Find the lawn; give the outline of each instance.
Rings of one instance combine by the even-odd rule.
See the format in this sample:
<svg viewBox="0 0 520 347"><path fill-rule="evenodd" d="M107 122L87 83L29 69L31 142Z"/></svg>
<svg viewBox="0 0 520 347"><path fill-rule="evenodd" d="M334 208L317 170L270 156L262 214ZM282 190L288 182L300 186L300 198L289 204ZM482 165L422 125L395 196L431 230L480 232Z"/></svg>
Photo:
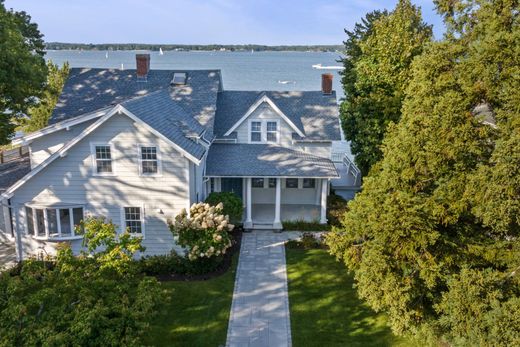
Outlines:
<svg viewBox="0 0 520 347"><path fill-rule="evenodd" d="M158 316L152 321L150 331L145 340L145 345L162 346L209 346L216 347L225 344L230 310L234 286L235 274L239 254L235 254L231 268L226 273L218 277L205 281L191 281L187 282L175 281L161 283L166 292L165 302Z"/></svg>
<svg viewBox="0 0 520 347"><path fill-rule="evenodd" d="M347 274L345 266L339 263L323 249L302 250L286 248L287 266L289 285L289 296L293 345L297 347L304 346L410 346L418 345L407 340L394 336L387 326L385 315L375 313L357 297L355 290L352 286L353 282L352 276Z"/></svg>

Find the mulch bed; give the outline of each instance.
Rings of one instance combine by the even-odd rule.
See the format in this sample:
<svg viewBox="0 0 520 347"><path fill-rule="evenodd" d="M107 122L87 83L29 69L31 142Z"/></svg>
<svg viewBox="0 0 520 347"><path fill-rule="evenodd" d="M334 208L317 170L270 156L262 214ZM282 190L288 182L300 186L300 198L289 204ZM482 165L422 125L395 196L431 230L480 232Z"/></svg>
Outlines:
<svg viewBox="0 0 520 347"><path fill-rule="evenodd" d="M235 254L240 251L240 248L243 230L240 226L233 231L233 244L226 253L222 261L219 265L214 271L207 273L198 275L190 274L178 274L174 273L157 275L155 276L158 280L162 282L171 281L205 281L222 275L226 273L230 268L232 264L232 259Z"/></svg>

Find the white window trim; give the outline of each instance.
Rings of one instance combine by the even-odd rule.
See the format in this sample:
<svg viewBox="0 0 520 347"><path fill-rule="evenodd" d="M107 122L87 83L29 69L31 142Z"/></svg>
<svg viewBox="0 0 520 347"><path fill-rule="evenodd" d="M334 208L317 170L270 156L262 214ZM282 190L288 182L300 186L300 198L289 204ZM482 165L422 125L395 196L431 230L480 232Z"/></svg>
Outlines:
<svg viewBox="0 0 520 347"><path fill-rule="evenodd" d="M93 176L108 176L108 177L117 175L116 174L115 155L115 150L114 152L115 147L113 143L111 142L105 143L107 142L91 142L90 144L91 154L92 168L92 172ZM111 155L111 160L112 172L110 173L98 173L97 171L96 152L96 146L108 146L110 147Z"/></svg>
<svg viewBox="0 0 520 347"><path fill-rule="evenodd" d="M281 136L280 119L250 119L248 122L248 140L250 144L279 144ZM277 124L276 140L275 142L267 141L267 122L273 122ZM260 122L261 126L261 141L252 141L252 122Z"/></svg>
<svg viewBox="0 0 520 347"><path fill-rule="evenodd" d="M301 179L292 177L293 178L285 178L284 183L285 181L285 187L283 188L288 189L301 189ZM296 179L297 181L297 186L295 187L287 187L287 180L290 179Z"/></svg>
<svg viewBox="0 0 520 347"><path fill-rule="evenodd" d="M32 209L33 229L33 235L29 231L29 227L28 219L27 210L25 210L25 224L26 234L38 240L42 240L59 241L81 239L83 238L83 235L75 235L73 213L73 209L81 208L83 212L83 219L85 215L85 209L83 205L51 206L53 207L38 206L24 205L24 207ZM61 236L61 222L59 218L59 210L68 208L69 214L71 230L71 234L66 236ZM49 232L48 209L54 209L56 212L56 220L57 224L58 236L50 236ZM37 218L35 210L39 210L43 210L44 222L45 236L38 236Z"/></svg>
<svg viewBox="0 0 520 347"><path fill-rule="evenodd" d="M138 143L137 146L138 160L138 164L139 176L146 177L161 177L162 175L162 162L161 151L160 146L154 143L150 144L144 143ZM156 148L157 158L157 173L143 173L142 170L142 157L141 148L144 147L154 147Z"/></svg>
<svg viewBox="0 0 520 347"><path fill-rule="evenodd" d="M143 203L139 203L133 204L129 203L124 206L121 207L120 212L121 221L120 226L120 233L122 233L126 231L126 227L125 208L128 207L139 207L140 209L140 213L141 229L141 233L131 233L129 234L135 237L140 237L145 240L146 229L145 224L146 226L145 220L146 222L145 209L145 204Z"/></svg>

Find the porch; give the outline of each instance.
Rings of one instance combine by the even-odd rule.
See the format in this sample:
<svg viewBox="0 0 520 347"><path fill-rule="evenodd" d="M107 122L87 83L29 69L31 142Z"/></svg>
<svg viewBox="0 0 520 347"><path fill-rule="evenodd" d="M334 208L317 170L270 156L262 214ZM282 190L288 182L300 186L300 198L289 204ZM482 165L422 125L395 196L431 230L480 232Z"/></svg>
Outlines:
<svg viewBox="0 0 520 347"><path fill-rule="evenodd" d="M320 217L320 205L300 204L281 204L280 218L282 222L285 221L304 221L308 222L319 221ZM264 225L273 223L275 215L275 204L252 204L252 216L253 224Z"/></svg>

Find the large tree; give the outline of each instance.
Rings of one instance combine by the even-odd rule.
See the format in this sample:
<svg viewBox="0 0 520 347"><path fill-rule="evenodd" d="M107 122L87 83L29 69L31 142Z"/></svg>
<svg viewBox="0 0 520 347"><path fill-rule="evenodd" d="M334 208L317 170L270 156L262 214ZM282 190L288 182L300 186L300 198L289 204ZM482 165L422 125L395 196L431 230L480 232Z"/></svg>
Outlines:
<svg viewBox="0 0 520 347"><path fill-rule="evenodd" d="M27 117L25 120L26 124L23 128L24 131L29 132L36 131L48 125L48 122L60 95L69 73L69 64L65 62L61 68L50 60L47 63L48 74L46 83L36 105L29 107L27 111Z"/></svg>
<svg viewBox="0 0 520 347"><path fill-rule="evenodd" d="M431 40L432 33L431 27L423 22L419 8L411 4L409 0L400 0L392 12L375 12L368 14L361 24L357 24L354 31L347 33L348 38L345 42L346 57L343 61L345 68L342 81L346 97L341 107L341 114L346 138L351 141L352 152L356 155L356 163L365 175L371 166L381 158L380 146L390 122L397 122L401 115L401 107L405 88L410 77L410 65L414 57L421 53L425 44Z"/></svg>
<svg viewBox="0 0 520 347"><path fill-rule="evenodd" d="M31 22L31 17L24 12L18 12L5 9L4 0L0 0L0 145L8 143L16 127L14 120L24 114L29 106L36 103L46 79L47 71L44 58L44 42L36 24Z"/></svg>
<svg viewBox="0 0 520 347"><path fill-rule="evenodd" d="M407 88L400 122L390 126L382 145L383 158L365 179L363 192L357 195L343 221L343 228L331 234L328 239L331 251L354 272L359 293L374 309L388 312L394 332L423 334L453 345L518 345L520 341L520 149L520 32L518 24L518 1L497 0L438 0L438 11L445 16L449 30L444 40L430 45L412 64L412 77ZM477 111L484 107L486 114Z"/></svg>

